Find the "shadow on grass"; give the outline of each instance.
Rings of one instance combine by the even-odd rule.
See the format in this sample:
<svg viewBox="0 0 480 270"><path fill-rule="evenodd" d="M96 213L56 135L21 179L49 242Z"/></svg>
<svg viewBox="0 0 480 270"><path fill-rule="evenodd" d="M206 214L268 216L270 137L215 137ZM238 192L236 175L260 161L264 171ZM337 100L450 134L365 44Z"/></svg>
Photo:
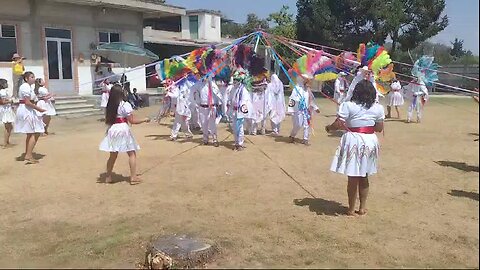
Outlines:
<svg viewBox="0 0 480 270"><path fill-rule="evenodd" d="M39 160L43 159L46 155L42 154L34 153L32 155L34 159ZM14 159L17 161L25 161L25 153L22 153L22 154Z"/></svg>
<svg viewBox="0 0 480 270"><path fill-rule="evenodd" d="M122 182L130 182L130 178L129 176L125 176L114 173L112 173L112 182L107 184L114 184ZM106 173L102 173L98 176L97 181L97 183L101 183L106 184Z"/></svg>
<svg viewBox="0 0 480 270"><path fill-rule="evenodd" d="M309 210L316 213L317 215L321 215L336 216L343 215L347 212L348 208L337 202L323 199L319 198L305 198L303 199L296 199L293 201L295 205L300 206L309 206Z"/></svg>
<svg viewBox="0 0 480 270"><path fill-rule="evenodd" d="M461 162L445 161L435 161L435 163L441 166L446 167L452 167L459 170L466 172L479 172L479 167L466 164L465 162Z"/></svg>
<svg viewBox="0 0 480 270"><path fill-rule="evenodd" d="M448 192L449 195L457 197L462 197L471 199L477 201L479 201L479 194L474 192L470 192L459 190L450 190L452 191Z"/></svg>

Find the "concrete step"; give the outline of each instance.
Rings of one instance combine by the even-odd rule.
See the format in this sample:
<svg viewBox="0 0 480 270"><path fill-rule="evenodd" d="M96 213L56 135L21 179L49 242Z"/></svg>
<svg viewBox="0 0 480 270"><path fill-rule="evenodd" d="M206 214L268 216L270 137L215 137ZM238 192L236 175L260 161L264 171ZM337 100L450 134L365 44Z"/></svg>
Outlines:
<svg viewBox="0 0 480 270"><path fill-rule="evenodd" d="M81 100L85 98L81 96L58 96L54 97L56 101L75 100Z"/></svg>
<svg viewBox="0 0 480 270"><path fill-rule="evenodd" d="M93 116L103 116L104 114L102 110L96 110L98 111L84 112L82 113L66 114L58 116L67 119L73 119L86 117Z"/></svg>
<svg viewBox="0 0 480 270"><path fill-rule="evenodd" d="M57 106L61 105L80 104L87 103L87 100L83 99L78 99L68 100L64 99L66 100L55 100L55 105Z"/></svg>
<svg viewBox="0 0 480 270"><path fill-rule="evenodd" d="M89 104L85 102L81 103L75 104L70 104L56 105L55 107L57 111L63 111L81 109L94 108L94 106L93 104Z"/></svg>
<svg viewBox="0 0 480 270"><path fill-rule="evenodd" d="M103 114L103 111L100 109L96 109L92 107L90 108L86 108L74 109L62 111L57 111L57 115L60 116L69 116L71 119L72 115L80 115L84 116L86 114Z"/></svg>

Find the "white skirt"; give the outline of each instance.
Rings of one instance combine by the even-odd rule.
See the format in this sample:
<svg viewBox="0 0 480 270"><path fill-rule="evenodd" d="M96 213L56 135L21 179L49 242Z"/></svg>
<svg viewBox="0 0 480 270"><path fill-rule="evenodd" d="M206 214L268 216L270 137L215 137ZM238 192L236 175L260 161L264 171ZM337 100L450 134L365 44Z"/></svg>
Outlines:
<svg viewBox="0 0 480 270"><path fill-rule="evenodd" d="M106 108L107 106L109 97L109 93L102 93L101 98L101 102L100 107Z"/></svg>
<svg viewBox="0 0 480 270"><path fill-rule="evenodd" d="M389 95L389 106L402 106L404 103L404 99L402 94L398 91L391 91Z"/></svg>
<svg viewBox="0 0 480 270"><path fill-rule="evenodd" d="M365 177L377 173L377 165L379 150L379 145L377 136L374 134L367 134L347 132L342 137L338 148L332 162L330 170L345 175L355 177Z"/></svg>
<svg viewBox="0 0 480 270"><path fill-rule="evenodd" d="M39 100L36 105L45 110L47 110L42 114L45 115L50 116L54 116L56 115L56 111L54 106L52 102L50 101Z"/></svg>
<svg viewBox="0 0 480 270"><path fill-rule="evenodd" d="M15 114L13 109L11 105L0 105L0 121L3 123L14 123L15 121Z"/></svg>
<svg viewBox="0 0 480 270"><path fill-rule="evenodd" d="M107 152L123 152L121 153L132 151L136 151L140 149L139 145L137 144L129 126L126 122L112 125L108 130L105 137L102 141L100 145L99 150Z"/></svg>
<svg viewBox="0 0 480 270"><path fill-rule="evenodd" d="M37 113L37 111L32 108L28 107L24 104L20 104L16 112L15 124L14 131L16 133L44 133L44 125L41 114Z"/></svg>

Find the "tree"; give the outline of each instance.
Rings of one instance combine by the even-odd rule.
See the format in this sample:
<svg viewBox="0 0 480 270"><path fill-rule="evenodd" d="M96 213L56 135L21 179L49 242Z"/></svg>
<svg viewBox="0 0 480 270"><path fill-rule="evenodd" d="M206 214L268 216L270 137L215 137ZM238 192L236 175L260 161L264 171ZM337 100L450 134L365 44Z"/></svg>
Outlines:
<svg viewBox="0 0 480 270"><path fill-rule="evenodd" d="M293 14L289 13L289 7L284 5L279 12L271 13L267 19L267 21L273 24L273 26L270 30L270 33L280 36L292 39L296 39L296 22ZM294 52L286 46L275 41L272 41L272 45L276 52L282 56L288 63L292 63L298 56L294 54Z"/></svg>
<svg viewBox="0 0 480 270"><path fill-rule="evenodd" d="M400 49L404 51L415 48L421 43L436 35L448 26L448 19L447 15L442 15L445 8L445 0L390 0L386 1L376 0L378 7L375 11L373 19L380 27L376 29L386 37L390 37L392 44L391 54L394 54L397 48L397 44L400 44Z"/></svg>
<svg viewBox="0 0 480 270"><path fill-rule="evenodd" d="M267 20L265 19L260 19L256 14L252 13L251 13L247 15L247 21L243 26L243 34L248 34L259 30L260 29L267 30L269 29L269 25Z"/></svg>
<svg viewBox="0 0 480 270"><path fill-rule="evenodd" d="M456 38L455 39L452 43L451 41L452 47L449 54L456 58L459 58L465 55L466 53L467 52L463 49L463 45L464 41L460 39Z"/></svg>
<svg viewBox="0 0 480 270"><path fill-rule="evenodd" d="M442 14L445 8L445 0L346 0L342 1L330 0L297 0L298 13L297 18L297 34L299 38L332 46L338 46L350 50L355 50L359 43L372 41L383 44L388 37L392 40L391 53L395 53L397 47L404 51L415 48L422 42L442 31L448 24L448 17Z"/></svg>
<svg viewBox="0 0 480 270"><path fill-rule="evenodd" d="M270 30L273 34L293 39L297 38L296 37L296 22L293 14L289 13L289 7L284 5L279 12L271 13L267 19L267 21L274 24L274 27Z"/></svg>

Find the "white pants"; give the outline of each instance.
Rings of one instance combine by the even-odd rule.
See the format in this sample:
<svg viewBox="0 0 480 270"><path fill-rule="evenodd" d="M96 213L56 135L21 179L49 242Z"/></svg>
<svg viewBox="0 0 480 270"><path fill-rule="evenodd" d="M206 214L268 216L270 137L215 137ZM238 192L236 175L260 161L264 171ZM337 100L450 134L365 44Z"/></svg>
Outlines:
<svg viewBox="0 0 480 270"><path fill-rule="evenodd" d="M266 121L264 120L263 120L258 123L256 123L253 119L249 119L249 123L248 127L250 135L251 134L256 135L258 130L264 131L265 129L265 125Z"/></svg>
<svg viewBox="0 0 480 270"><path fill-rule="evenodd" d="M201 124L199 118L199 110L196 106L192 106L191 108L190 106L191 112L191 117L190 121L189 121L192 129L196 128L201 127Z"/></svg>
<svg viewBox="0 0 480 270"><path fill-rule="evenodd" d="M417 116L417 120L421 120L422 114L422 106L421 101L422 97L421 96L417 96L414 100L410 102L410 104L408 108L408 112L407 119L409 121L411 121L413 115L413 111L416 110Z"/></svg>
<svg viewBox="0 0 480 270"><path fill-rule="evenodd" d="M190 137L193 136L193 135L190 129L189 123L189 119L177 113L175 113L175 117L171 132L171 137L176 139L181 128L186 135Z"/></svg>
<svg viewBox="0 0 480 270"><path fill-rule="evenodd" d="M237 117L234 112L233 118L232 116L233 132L235 141L235 145L240 146L242 146L244 143L244 123L246 119L245 118L241 119L237 119Z"/></svg>
<svg viewBox="0 0 480 270"><path fill-rule="evenodd" d="M199 115L203 136L203 140L204 142L208 142L209 137L209 133L213 137L213 141L216 142L217 140L217 133L216 116L217 110L214 106L214 108L207 108L199 107Z"/></svg>
<svg viewBox="0 0 480 270"><path fill-rule="evenodd" d="M303 139L308 141L309 137L309 127L307 119L307 117L304 112L300 111L296 112L294 112L292 116L293 118L293 128L290 135L292 137L296 137L297 134L300 129L303 128Z"/></svg>
<svg viewBox="0 0 480 270"><path fill-rule="evenodd" d="M280 131L280 123L278 124L273 123L275 122L271 122L271 125L273 133L278 135Z"/></svg>

